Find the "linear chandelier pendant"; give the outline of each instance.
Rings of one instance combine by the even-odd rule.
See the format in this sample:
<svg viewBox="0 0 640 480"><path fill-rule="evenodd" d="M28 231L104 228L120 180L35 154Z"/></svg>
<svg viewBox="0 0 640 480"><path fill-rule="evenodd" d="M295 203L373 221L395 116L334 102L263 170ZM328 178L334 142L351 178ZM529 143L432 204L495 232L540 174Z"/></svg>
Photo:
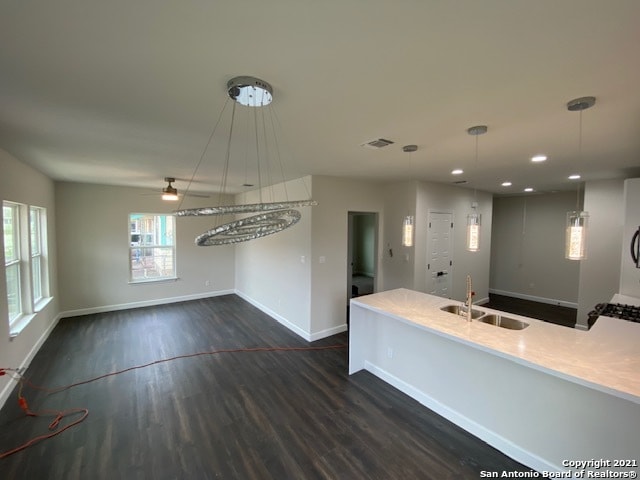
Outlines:
<svg viewBox="0 0 640 480"><path fill-rule="evenodd" d="M255 213L257 214L215 226L195 238L195 243L200 246L228 245L251 240L277 233L296 224L301 219L301 213L293 208L318 205L312 200L289 201L282 166L280 165L286 200L277 202L262 202L262 170L266 168L260 164L260 150L258 136L259 126L258 115L254 117L256 155L257 159L258 191L260 195L260 203L229 205L187 209L179 209L174 212L176 216L210 216ZM236 113L236 106L255 108L268 107L273 100L273 90L270 84L260 79L249 76L237 76L227 82L227 93L234 102L227 143L224 168L221 180L220 193L220 200L225 197L231 156L231 149ZM222 112L218 121L215 125L194 172L193 179L210 145L216 129L222 117ZM265 119L262 115L262 131L266 131ZM265 150L267 138L265 133ZM247 147L250 140L246 140Z"/></svg>

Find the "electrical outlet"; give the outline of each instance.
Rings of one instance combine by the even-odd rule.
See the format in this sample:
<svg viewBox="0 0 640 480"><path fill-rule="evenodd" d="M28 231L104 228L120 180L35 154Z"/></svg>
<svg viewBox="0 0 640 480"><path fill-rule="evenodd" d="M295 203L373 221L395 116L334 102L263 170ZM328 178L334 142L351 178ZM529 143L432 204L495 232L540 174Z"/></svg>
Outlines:
<svg viewBox="0 0 640 480"><path fill-rule="evenodd" d="M211 282L210 280L206 280L205 283L205 287L209 287L211 286Z"/></svg>
<svg viewBox="0 0 640 480"><path fill-rule="evenodd" d="M387 351L387 355L389 359L393 358L393 349L390 347L388 347Z"/></svg>

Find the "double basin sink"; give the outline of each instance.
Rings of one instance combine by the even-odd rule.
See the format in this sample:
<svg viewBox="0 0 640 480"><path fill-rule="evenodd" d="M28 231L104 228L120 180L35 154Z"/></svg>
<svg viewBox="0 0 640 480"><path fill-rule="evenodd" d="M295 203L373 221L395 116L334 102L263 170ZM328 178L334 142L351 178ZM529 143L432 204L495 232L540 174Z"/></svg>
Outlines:
<svg viewBox="0 0 640 480"><path fill-rule="evenodd" d="M471 318L476 321L512 330L521 330L529 326L529 324L520 320L497 313L490 313L471 308ZM439 308L443 311L466 318L467 314L467 309L465 306L458 304L452 304Z"/></svg>

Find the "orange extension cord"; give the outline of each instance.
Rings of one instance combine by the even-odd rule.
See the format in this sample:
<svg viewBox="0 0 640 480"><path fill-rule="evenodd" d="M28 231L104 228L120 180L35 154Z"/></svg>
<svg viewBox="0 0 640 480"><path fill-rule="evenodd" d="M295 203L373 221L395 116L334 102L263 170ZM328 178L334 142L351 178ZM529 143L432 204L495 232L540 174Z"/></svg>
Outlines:
<svg viewBox="0 0 640 480"><path fill-rule="evenodd" d="M148 363L130 367L64 386L49 389L35 385L23 377L18 369L10 368L0 368L0 376L8 374L19 383L18 394L18 404L27 416L35 417L46 416L55 416L54 420L49 424L50 433L38 436L15 448L5 452L0 453L0 460L23 450L43 440L51 438L84 421L89 414L89 410L85 408L75 408L62 411L45 410L39 411L32 411L22 393L25 384L31 388L46 392L50 394L70 389L77 386L87 384L105 378L134 370L148 367L158 364L181 359L207 355L212 355L224 353L290 351L306 351L336 349L347 348L343 343L335 345L312 347L267 347L224 349L187 354L156 360ZM59 428L64 417L77 416L79 414L79 418Z"/></svg>

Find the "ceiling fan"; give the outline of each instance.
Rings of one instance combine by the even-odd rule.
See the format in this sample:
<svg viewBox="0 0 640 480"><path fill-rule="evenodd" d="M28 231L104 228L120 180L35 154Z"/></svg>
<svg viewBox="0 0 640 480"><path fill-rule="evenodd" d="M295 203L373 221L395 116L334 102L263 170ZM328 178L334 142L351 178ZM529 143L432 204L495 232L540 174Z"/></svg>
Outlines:
<svg viewBox="0 0 640 480"><path fill-rule="evenodd" d="M209 198L209 195L205 194L191 193L191 192L179 194L177 189L171 184L177 180L172 177L164 177L164 181L168 183L161 191L152 193L142 194L145 195L156 195L160 194L162 200L167 201L175 201L179 200L180 196L185 196L205 198Z"/></svg>

